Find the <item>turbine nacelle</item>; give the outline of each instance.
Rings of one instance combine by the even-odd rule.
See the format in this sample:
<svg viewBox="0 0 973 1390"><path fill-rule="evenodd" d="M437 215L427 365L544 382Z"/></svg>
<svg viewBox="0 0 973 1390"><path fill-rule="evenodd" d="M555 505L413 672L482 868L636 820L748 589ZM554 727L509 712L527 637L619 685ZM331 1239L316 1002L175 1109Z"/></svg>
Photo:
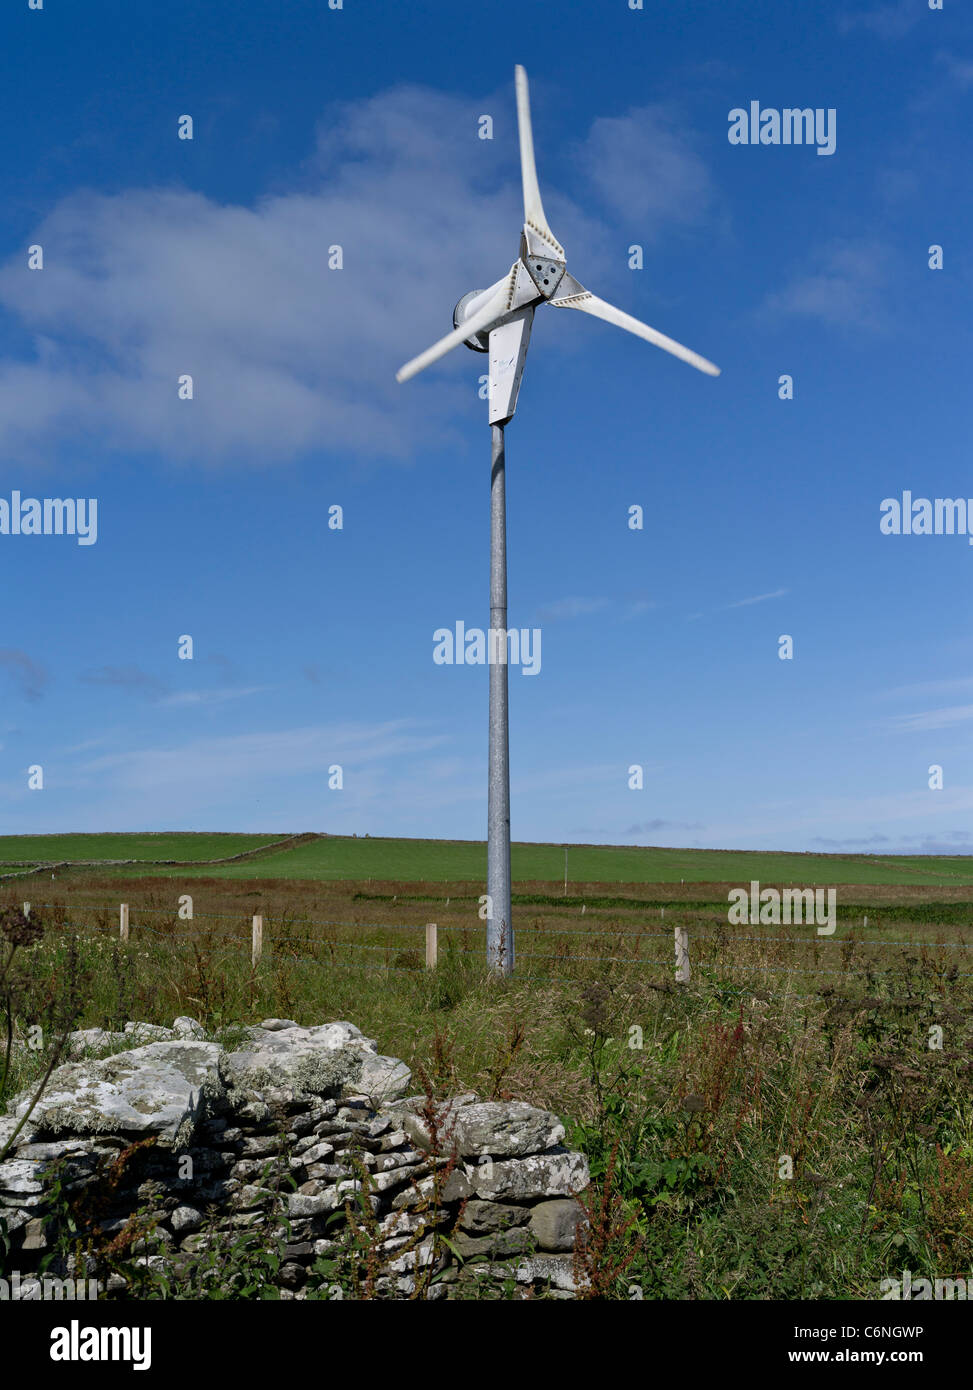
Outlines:
<svg viewBox="0 0 973 1390"><path fill-rule="evenodd" d="M507 275L486 290L469 292L457 303L453 317L454 331L402 367L396 375L399 382L407 380L463 342L473 350L490 353L489 398L491 424L505 423L514 414L535 308L542 304L577 309L629 331L710 375L719 375L719 369L706 359L587 291L566 269L566 253L547 223L537 181L526 71L518 65L515 71L525 221L521 235L520 254Z"/></svg>

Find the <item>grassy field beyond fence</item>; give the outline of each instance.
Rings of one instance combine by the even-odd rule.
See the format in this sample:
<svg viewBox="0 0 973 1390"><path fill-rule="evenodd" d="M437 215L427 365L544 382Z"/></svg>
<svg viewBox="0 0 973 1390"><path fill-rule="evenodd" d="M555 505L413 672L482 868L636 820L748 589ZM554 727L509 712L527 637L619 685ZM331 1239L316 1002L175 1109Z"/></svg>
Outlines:
<svg viewBox="0 0 973 1390"><path fill-rule="evenodd" d="M839 880L831 856L820 860L822 882L838 883L838 930L824 938L812 927L732 926L726 918L730 867L767 884L810 883L811 857L789 857L773 879L771 859L718 857L720 881L591 877L559 886L556 847L520 847L541 878L519 877L514 898L517 968L512 979L496 980L485 969L485 927L476 910L484 885L468 859L480 846L439 846L438 870L467 876L437 880L435 857L421 860L422 876L388 877L393 862L374 857L392 842L415 856L409 842L316 840L224 866L131 870L97 865L7 882L2 894L10 905L28 899L46 935L21 955L12 993L17 1029L40 1023L48 1041L64 1026L120 1029L130 1019L163 1024L190 1013L212 1034L273 1015L308 1024L346 1018L441 1094L473 1089L485 1098L519 1098L551 1109L565 1121L568 1142L587 1153L606 1229L607 1297L722 1299L877 1299L883 1277L973 1277L973 909L963 861L939 860L943 882L925 887L909 874L936 876L903 860L887 881ZM690 984L675 984L674 930L689 934ZM15 1062L15 1086L32 1084L47 1054L22 1051ZM308 855L322 872L302 878L278 872L280 861ZM436 970L425 969L425 923L437 922L440 952ZM264 955L251 966L251 919L264 920ZM622 856L671 852L590 850L614 856L614 873L629 873ZM327 873L352 866L386 870L347 880ZM119 902L129 903L129 941L119 941Z"/></svg>

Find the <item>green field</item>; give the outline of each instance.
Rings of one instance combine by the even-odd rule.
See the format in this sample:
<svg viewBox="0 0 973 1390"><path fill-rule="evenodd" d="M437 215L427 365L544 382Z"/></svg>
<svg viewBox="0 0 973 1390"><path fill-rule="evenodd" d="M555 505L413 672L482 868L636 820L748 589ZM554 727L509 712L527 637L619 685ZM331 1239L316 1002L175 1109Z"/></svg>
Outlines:
<svg viewBox="0 0 973 1390"><path fill-rule="evenodd" d="M286 838L280 834L242 834L228 833L149 832L143 833L125 833L0 836L0 865L47 863L70 861L87 863L125 860L156 861L196 861L223 858L260 848Z"/></svg>
<svg viewBox="0 0 973 1390"><path fill-rule="evenodd" d="M10 867L69 861L91 863L136 860L145 865L165 861L187 867L162 867L158 872L232 879L269 878L312 881L372 880L438 883L482 881L486 871L486 848L482 842L365 838L330 836L277 848L284 835L165 833L151 834L9 836L0 838L0 864ZM698 850L581 845L568 847L568 883L734 883L757 879L764 883L827 884L868 884L958 887L973 885L973 856L913 856L825 855L725 850ZM516 843L511 850L514 881L562 883L564 875L564 846ZM240 862L214 866L203 862L257 850L265 849ZM121 872L135 875L143 871L134 865Z"/></svg>

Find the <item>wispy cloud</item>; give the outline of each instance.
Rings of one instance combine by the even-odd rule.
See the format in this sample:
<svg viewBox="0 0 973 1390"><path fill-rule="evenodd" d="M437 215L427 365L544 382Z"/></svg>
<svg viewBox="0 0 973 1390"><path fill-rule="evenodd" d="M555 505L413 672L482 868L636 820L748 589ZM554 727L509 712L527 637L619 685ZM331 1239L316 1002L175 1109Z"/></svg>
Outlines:
<svg viewBox="0 0 973 1390"><path fill-rule="evenodd" d="M632 600L624 605L619 616L619 621L631 621L659 607L658 601L641 598Z"/></svg>
<svg viewBox="0 0 973 1390"><path fill-rule="evenodd" d="M169 688L165 683L136 665L131 664L123 666L115 666L107 665L97 669L83 673L80 678L84 683L115 688L148 697L156 697L166 692Z"/></svg>
<svg viewBox="0 0 973 1390"><path fill-rule="evenodd" d="M715 192L707 166L694 148L685 119L672 108L661 104L632 109L623 117L603 117L594 121L586 141L576 148L577 162L605 205L628 225L638 225L641 238L655 239L674 220L685 224L699 221L709 209Z"/></svg>
<svg viewBox="0 0 973 1390"><path fill-rule="evenodd" d="M539 621L550 623L581 618L598 613L608 613L618 622L631 621L658 607L658 602L643 596L620 599L611 599L600 597L568 597L539 606L535 613Z"/></svg>
<svg viewBox="0 0 973 1390"><path fill-rule="evenodd" d="M878 37L888 40L901 38L908 34L920 19L921 13L919 0L891 0L885 3L865 9L852 10L838 16L837 23L840 32L847 33L859 30L870 31Z"/></svg>
<svg viewBox="0 0 973 1390"><path fill-rule="evenodd" d="M40 700L49 681L49 677L45 668L20 649L6 649L0 649L0 668L5 670L23 698L32 703Z"/></svg>
<svg viewBox="0 0 973 1390"><path fill-rule="evenodd" d="M811 838L810 844L819 845L826 852L868 853L876 850L883 855L961 855L973 849L973 836L966 830L957 830L906 840L878 834L867 837L836 839L817 836Z"/></svg>
<svg viewBox="0 0 973 1390"><path fill-rule="evenodd" d="M867 847L886 846L891 842L889 836L878 834L866 837L856 837L841 839L818 836L810 837L810 843L821 846L825 851L861 851Z"/></svg>
<svg viewBox="0 0 973 1390"><path fill-rule="evenodd" d="M733 602L724 606L720 611L739 608L786 596L790 592L785 587L777 590L757 595Z"/></svg>
<svg viewBox="0 0 973 1390"><path fill-rule="evenodd" d="M427 732L406 721L390 721L376 725L349 724L330 726L315 726L196 739L183 745L137 749L107 754L87 761L78 769L82 775L111 776L120 788L150 791L182 785L187 789L203 788L209 797L216 785L222 791L297 768L304 775L325 773L334 762L351 767L438 748L447 741L445 735Z"/></svg>
<svg viewBox="0 0 973 1390"><path fill-rule="evenodd" d="M913 714L898 716L888 721L889 727L896 732L908 732L941 729L970 721L973 717L973 705L962 705L918 712Z"/></svg>
<svg viewBox="0 0 973 1390"><path fill-rule="evenodd" d="M960 58L948 51L944 50L936 53L936 60L945 71L946 80L959 90L966 90L973 86L973 60L966 58Z"/></svg>
<svg viewBox="0 0 973 1390"><path fill-rule="evenodd" d="M221 704L229 701L248 697L275 688L269 685L257 685L246 687L228 687L205 690L191 690L172 693L159 700L158 704L169 707L185 707Z"/></svg>
<svg viewBox="0 0 973 1390"><path fill-rule="evenodd" d="M887 699L904 697L917 698L946 694L963 690L969 690L973 685L973 676L969 676L909 684L891 688L885 691L879 692L879 698Z"/></svg>
<svg viewBox="0 0 973 1390"><path fill-rule="evenodd" d="M116 689L147 698L156 706L174 708L210 706L248 697L273 688L269 685L231 686L173 691L168 684L135 664L120 666L108 665L83 673L80 678L86 684ZM210 658L217 666L222 666L224 659Z"/></svg>
<svg viewBox="0 0 973 1390"><path fill-rule="evenodd" d="M538 619L543 622L553 622L584 617L608 608L609 601L604 598L578 597L568 597L539 607L537 611Z"/></svg>
<svg viewBox="0 0 973 1390"><path fill-rule="evenodd" d="M699 830L703 828L702 822L686 822L657 818L642 823L634 824L621 832L622 838L626 839L654 833L659 831L686 830Z"/></svg>
<svg viewBox="0 0 973 1390"><path fill-rule="evenodd" d="M757 317L768 322L797 316L817 319L831 326L854 327L869 331L879 331L889 326L885 300L891 255L886 247L874 240L841 240L833 243L812 257L811 268L797 272L784 288L767 296L757 312Z"/></svg>

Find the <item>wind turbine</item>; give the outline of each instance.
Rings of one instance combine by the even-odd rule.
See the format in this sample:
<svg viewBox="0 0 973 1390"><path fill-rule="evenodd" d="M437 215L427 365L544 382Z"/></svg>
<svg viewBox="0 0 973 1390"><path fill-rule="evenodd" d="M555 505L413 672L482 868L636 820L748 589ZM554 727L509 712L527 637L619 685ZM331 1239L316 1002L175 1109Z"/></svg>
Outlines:
<svg viewBox="0 0 973 1390"><path fill-rule="evenodd" d="M518 64L515 77L525 222L521 235L519 257L503 278L487 289L466 294L453 309L454 330L400 368L395 378L404 383L461 344L489 355L488 397L491 432L491 535L489 669L488 831L488 904L487 961L492 969L506 975L513 969L514 947L511 911L508 720L505 474L505 425L514 417L535 309L541 305L579 310L633 333L711 376L719 375L720 369L703 357L586 290L566 269L566 253L550 228L543 209L536 170L526 70ZM502 645L493 637L502 633Z"/></svg>

